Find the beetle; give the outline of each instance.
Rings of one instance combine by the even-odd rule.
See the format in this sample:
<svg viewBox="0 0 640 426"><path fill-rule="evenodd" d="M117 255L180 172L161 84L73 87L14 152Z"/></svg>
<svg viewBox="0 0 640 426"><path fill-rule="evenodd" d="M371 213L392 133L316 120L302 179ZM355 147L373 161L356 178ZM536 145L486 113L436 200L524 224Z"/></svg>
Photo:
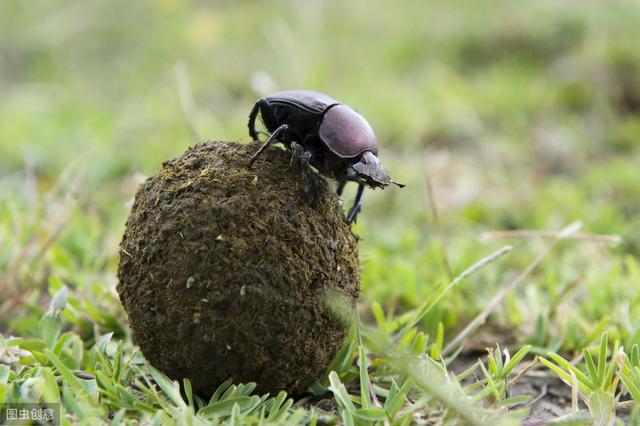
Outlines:
<svg viewBox="0 0 640 426"><path fill-rule="evenodd" d="M349 107L327 95L309 90L288 90L274 93L257 100L250 113L248 122L249 134L254 141L259 141L258 136L261 132L256 129L256 120L259 112L269 135L249 161L249 168L265 149L272 143L281 142L299 157L303 171L310 176L309 166L313 166L323 175L334 178L338 181L337 194L341 196L347 181L358 182L358 188L353 205L347 215L347 223L353 223L361 209L365 185L374 188L383 188L391 184L404 188L403 184L393 181L381 164L377 156L378 144L372 128L364 117Z"/></svg>

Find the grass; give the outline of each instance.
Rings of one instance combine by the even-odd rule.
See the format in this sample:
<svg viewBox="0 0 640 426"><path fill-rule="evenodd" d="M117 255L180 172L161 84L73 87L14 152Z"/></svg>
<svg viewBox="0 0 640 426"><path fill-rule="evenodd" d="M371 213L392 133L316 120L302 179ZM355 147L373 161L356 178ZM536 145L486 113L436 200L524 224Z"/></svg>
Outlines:
<svg viewBox="0 0 640 426"><path fill-rule="evenodd" d="M544 417L544 422L583 424L639 424L640 380L640 188L637 171L640 160L640 7L629 1L554 3L406 1L390 10L384 1L236 2L209 6L168 0L31 3L7 0L0 9L0 285L0 402L61 401L65 424L124 423L334 424L517 424L541 419L535 405L541 400L558 405L564 414ZM119 242L132 197L141 180L194 143L206 139L246 140L246 118L254 99L274 89L305 86L326 92L359 109L377 130L383 164L406 189L366 192L364 210L355 228L361 237L362 295L354 327L339 354L305 399L294 400L285 395L254 395L253 384L223 383L210 401L193 396L187 381L175 383L148 365L132 343L125 316L114 291ZM519 387L539 376L562 379L570 403L563 405L544 392L520 394Z"/></svg>

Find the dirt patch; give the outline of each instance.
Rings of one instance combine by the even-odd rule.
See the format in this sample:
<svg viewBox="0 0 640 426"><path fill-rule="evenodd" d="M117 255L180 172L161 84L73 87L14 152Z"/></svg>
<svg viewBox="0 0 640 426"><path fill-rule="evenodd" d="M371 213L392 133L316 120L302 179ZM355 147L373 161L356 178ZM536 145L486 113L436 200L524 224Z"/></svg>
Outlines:
<svg viewBox="0 0 640 426"><path fill-rule="evenodd" d="M316 202L310 206L299 169L290 166L290 153L281 149L271 148L248 170L246 164L256 149L255 144L207 142L189 149L181 156L165 163L158 174L147 179L137 193L121 245L118 292L129 317L134 339L150 363L173 378L190 378L195 392L209 396L222 381L230 377L237 382L258 382L258 392L276 392L282 389L295 395L304 392L310 383L324 371L344 340L347 325L335 311L335 303L352 309L359 292L359 270L357 238L346 224L338 197L324 179L318 177Z"/></svg>

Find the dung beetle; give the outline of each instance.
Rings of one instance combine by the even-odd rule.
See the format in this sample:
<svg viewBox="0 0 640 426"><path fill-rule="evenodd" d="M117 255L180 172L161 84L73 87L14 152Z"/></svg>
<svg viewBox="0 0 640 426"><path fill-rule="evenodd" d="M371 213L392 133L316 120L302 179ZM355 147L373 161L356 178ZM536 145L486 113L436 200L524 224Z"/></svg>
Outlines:
<svg viewBox="0 0 640 426"><path fill-rule="evenodd" d="M299 157L303 171L310 177L309 166L313 166L323 175L335 178L338 182L337 192L340 196L347 181L353 181L359 184L354 203L347 215L347 223L351 224L356 218L361 208L365 184L372 188L383 188L391 184L403 187L404 185L394 181L382 166L377 156L378 149L375 134L366 119L349 107L324 94L307 90L288 90L275 93L257 100L249 116L248 124L250 137L255 141L259 141L256 120L259 112L269 135L249 161L249 167L268 146L276 141L281 142Z"/></svg>

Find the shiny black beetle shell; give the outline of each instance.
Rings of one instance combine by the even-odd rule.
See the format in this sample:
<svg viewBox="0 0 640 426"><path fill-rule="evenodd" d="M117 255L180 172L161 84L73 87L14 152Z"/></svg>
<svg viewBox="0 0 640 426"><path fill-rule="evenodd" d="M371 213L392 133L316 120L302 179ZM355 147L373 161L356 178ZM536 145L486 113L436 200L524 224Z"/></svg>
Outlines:
<svg viewBox="0 0 640 426"><path fill-rule="evenodd" d="M264 98L272 107L283 106L290 115L299 115L295 117L288 116L287 121L307 124L298 127L304 128L308 126L318 126L317 131L321 141L326 147L330 151L338 157L344 159L349 159L357 157L366 151L370 151L377 155L378 148L376 138L372 128L364 117L349 107L322 93L306 90L288 90L274 93ZM292 131L296 132L295 125ZM302 139L306 135L300 135ZM267 129L271 131L276 129ZM265 123L269 127L269 123Z"/></svg>

